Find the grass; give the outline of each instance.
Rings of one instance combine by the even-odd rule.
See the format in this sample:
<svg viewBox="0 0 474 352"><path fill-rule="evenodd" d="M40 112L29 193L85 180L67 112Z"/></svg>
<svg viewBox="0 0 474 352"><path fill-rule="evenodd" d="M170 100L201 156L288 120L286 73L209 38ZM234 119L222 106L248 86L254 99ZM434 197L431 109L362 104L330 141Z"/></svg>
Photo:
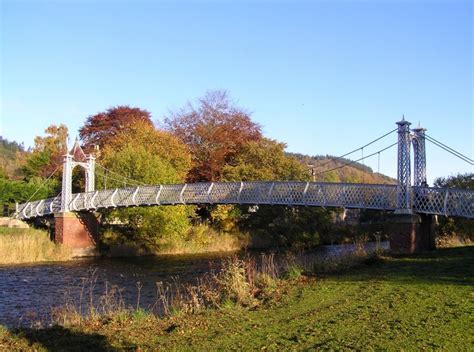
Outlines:
<svg viewBox="0 0 474 352"><path fill-rule="evenodd" d="M474 298L473 292L474 278L474 247L441 249L427 254L405 257L379 257L353 268L287 281L279 288L284 292L265 304L256 307L228 304L219 309L203 309L191 314L180 312L162 319L144 312L122 314L118 317L98 317L65 327L61 326L39 329L0 330L0 350L59 350L63 351L96 350L167 350L273 350L431 350L472 351L474 347L473 324ZM243 273L238 267L233 269L237 277Z"/></svg>
<svg viewBox="0 0 474 352"><path fill-rule="evenodd" d="M68 248L54 243L50 240L46 231L39 230L30 228L24 229L0 227L0 264L10 264L36 262L49 261L62 261L71 259L72 253Z"/></svg>
<svg viewBox="0 0 474 352"><path fill-rule="evenodd" d="M189 254L238 251L246 245L246 234L232 234L220 233L209 226L205 224L198 224L191 227L189 231L182 236L160 239L159 243L148 246L134 238L130 238L119 230L110 228L105 230L102 234L100 239L101 243L100 249L103 254L113 257L121 257L147 255L178 254Z"/></svg>

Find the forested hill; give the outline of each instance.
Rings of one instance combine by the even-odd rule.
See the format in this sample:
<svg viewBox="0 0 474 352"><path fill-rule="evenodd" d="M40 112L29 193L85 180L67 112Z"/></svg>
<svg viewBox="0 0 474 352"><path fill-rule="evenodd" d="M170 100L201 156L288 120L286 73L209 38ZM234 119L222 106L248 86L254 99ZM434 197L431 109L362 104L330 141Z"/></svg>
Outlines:
<svg viewBox="0 0 474 352"><path fill-rule="evenodd" d="M9 141L1 136L0 137L0 176L6 177L12 179L16 179L18 176L21 156L25 154L24 146L14 141Z"/></svg>
<svg viewBox="0 0 474 352"><path fill-rule="evenodd" d="M351 161L351 160L328 155L311 156L297 153L286 153L295 158L305 165L308 168L308 172L313 173L315 181L326 182L368 183L389 184L395 184L396 180L385 175L375 172L369 167L360 163ZM344 167L341 166L351 164Z"/></svg>

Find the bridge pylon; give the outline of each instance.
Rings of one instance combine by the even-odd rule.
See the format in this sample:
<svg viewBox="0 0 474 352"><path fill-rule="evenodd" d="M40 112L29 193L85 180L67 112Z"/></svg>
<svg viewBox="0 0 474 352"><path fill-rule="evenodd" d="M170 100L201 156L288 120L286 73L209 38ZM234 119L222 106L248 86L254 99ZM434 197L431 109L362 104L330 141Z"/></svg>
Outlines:
<svg viewBox="0 0 474 352"><path fill-rule="evenodd" d="M425 134L426 129L419 126L413 130L412 141L414 153L414 167L413 186L423 186L427 185L426 164Z"/></svg>
<svg viewBox="0 0 474 352"><path fill-rule="evenodd" d="M407 121L403 118L402 120L396 123L398 126L398 147L397 170L397 177L398 181L397 186L397 208L395 212L398 214L412 214L413 212L412 208L411 185L411 167L410 148L411 144L410 127L409 127L411 123Z"/></svg>
<svg viewBox="0 0 474 352"><path fill-rule="evenodd" d="M76 140L72 150L63 156L62 192L61 195L61 212L66 212L70 211L70 204L72 200L72 175L73 169L77 166L82 167L85 171L85 192L93 192L95 189L95 158L92 154L86 155L82 149L77 139Z"/></svg>
<svg viewBox="0 0 474 352"><path fill-rule="evenodd" d="M431 250L435 248L434 236L435 232L435 226L433 222L433 216L428 214L418 214L414 212L414 189L417 187L427 186L426 180L426 161L425 138L425 129L419 127L413 130L413 134L410 133L410 127L411 123L402 118L402 121L397 122L398 128L397 193L397 207L391 219L388 230L391 250L397 253L414 253L422 251ZM411 177L411 145L413 145L414 159L414 167L413 184Z"/></svg>
<svg viewBox="0 0 474 352"><path fill-rule="evenodd" d="M93 213L77 213L71 212L72 192L72 172L76 166L82 167L85 171L85 192L91 192L95 191L95 158L92 154L86 155L82 149L77 139L76 140L74 146L68 153L63 156L63 167L62 182L61 205L60 212L54 213L55 221L55 242L63 244L74 249L77 255L81 256L86 255L95 255L96 239L98 232L98 222Z"/></svg>

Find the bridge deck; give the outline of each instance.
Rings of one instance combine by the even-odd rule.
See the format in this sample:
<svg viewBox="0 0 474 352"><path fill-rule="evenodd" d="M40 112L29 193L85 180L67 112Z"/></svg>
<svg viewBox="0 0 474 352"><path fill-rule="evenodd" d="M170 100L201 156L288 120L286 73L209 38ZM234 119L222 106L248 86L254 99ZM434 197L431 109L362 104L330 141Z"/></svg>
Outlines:
<svg viewBox="0 0 474 352"><path fill-rule="evenodd" d="M152 185L88 192L73 194L72 199L69 205L70 210L77 211L136 206L168 205L185 204L262 204L296 206L313 206L387 210L392 211L396 209L397 199L397 185L353 184L304 182L256 182L229 182L199 183L168 185ZM474 218L474 191L425 187L412 187L412 200L414 212L419 213L433 214ZM61 197L57 197L26 203L19 206L18 217L24 219L48 215L61 210Z"/></svg>

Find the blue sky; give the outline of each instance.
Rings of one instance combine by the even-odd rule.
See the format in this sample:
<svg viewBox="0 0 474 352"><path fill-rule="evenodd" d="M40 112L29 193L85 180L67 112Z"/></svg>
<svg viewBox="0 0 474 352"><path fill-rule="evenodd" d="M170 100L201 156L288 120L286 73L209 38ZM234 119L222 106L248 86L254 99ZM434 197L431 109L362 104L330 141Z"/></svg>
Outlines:
<svg viewBox="0 0 474 352"><path fill-rule="evenodd" d="M126 104L149 110L157 121L171 109L175 109L213 89L226 89L239 104L252 112L253 119L262 125L266 136L285 142L293 153L341 155L394 128L402 114L415 125L420 122L428 134L473 158L473 3L469 1L304 1L256 1L252 2L210 1L163 2L143 1L1 1L1 135L11 140L23 141L27 146L50 124L66 123L73 138L86 117L115 105ZM473 167L428 144L428 174L430 183L434 177L472 171ZM381 154L380 172L396 177L396 149ZM396 141L393 135L363 151L367 155ZM365 162L378 170L377 157ZM359 151L354 158L363 156Z"/></svg>

